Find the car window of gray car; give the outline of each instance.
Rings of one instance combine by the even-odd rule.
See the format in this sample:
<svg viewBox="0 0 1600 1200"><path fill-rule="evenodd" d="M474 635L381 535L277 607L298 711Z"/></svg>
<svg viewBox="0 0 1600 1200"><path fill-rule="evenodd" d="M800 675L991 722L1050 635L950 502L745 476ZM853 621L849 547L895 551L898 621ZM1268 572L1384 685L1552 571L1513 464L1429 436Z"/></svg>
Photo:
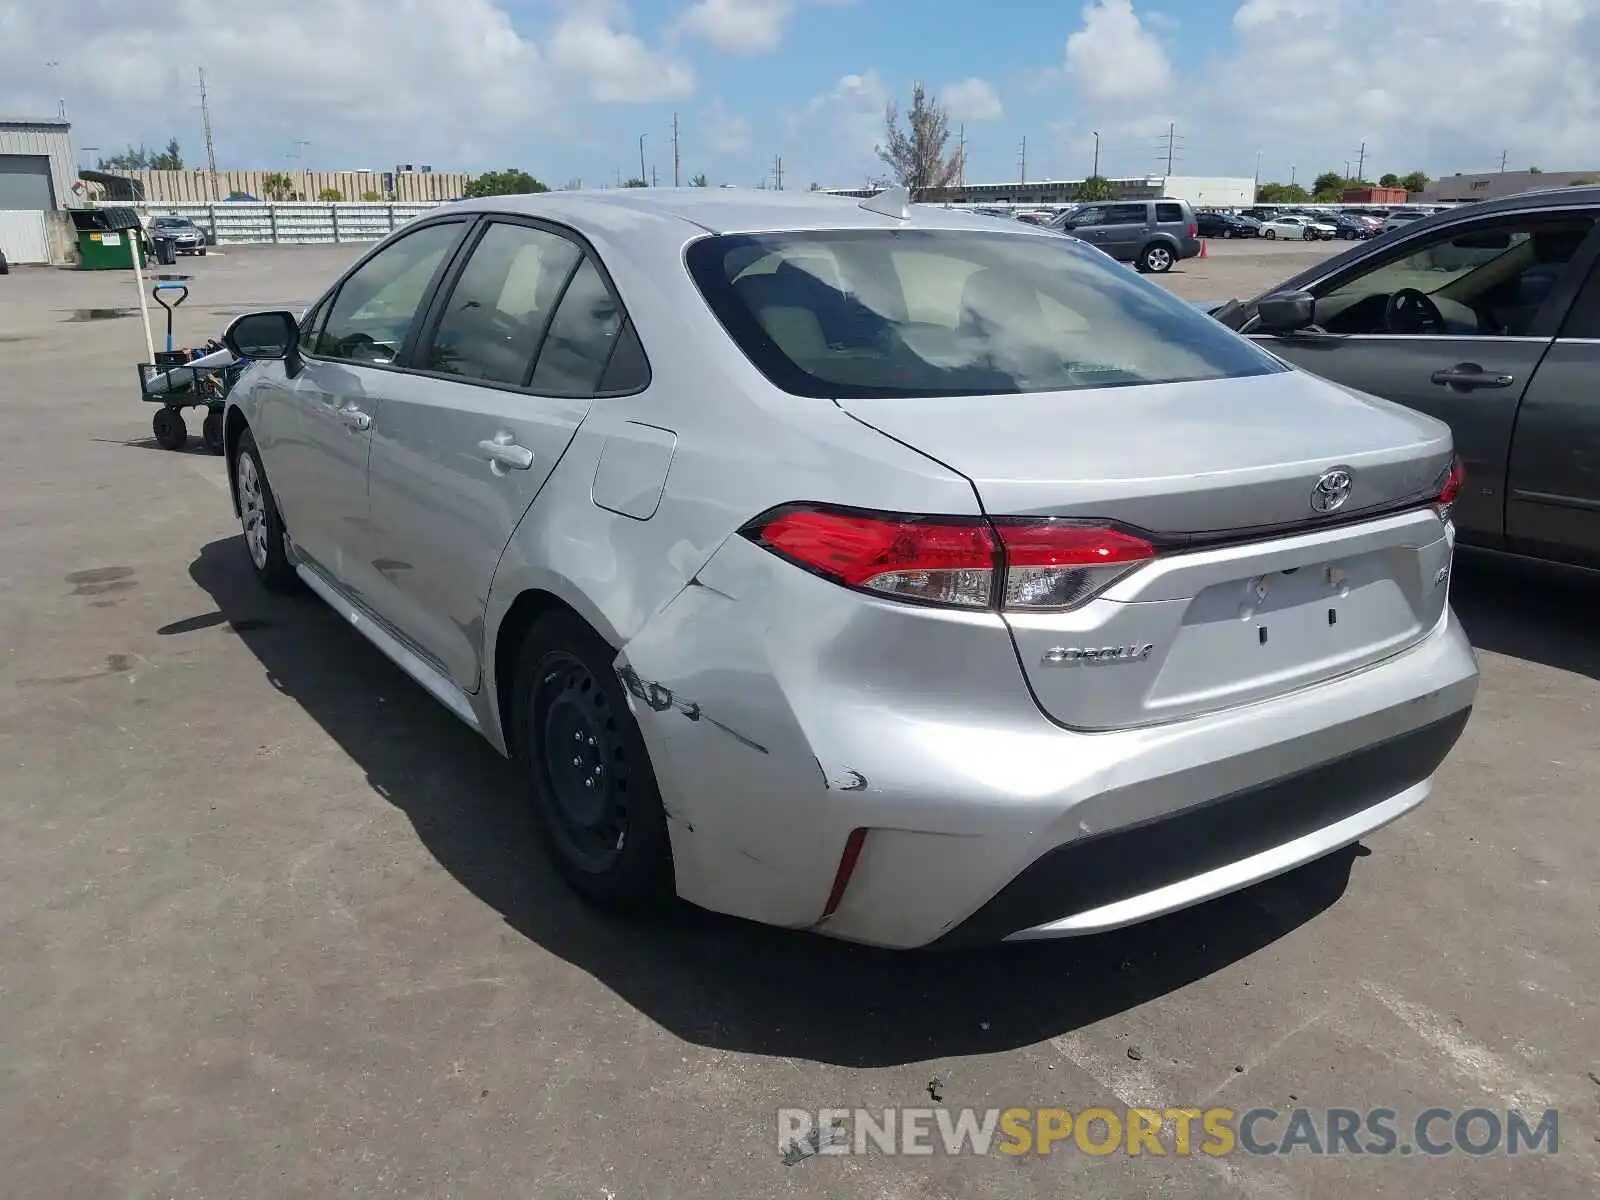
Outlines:
<svg viewBox="0 0 1600 1200"><path fill-rule="evenodd" d="M422 227L387 245L345 279L331 305L327 320L315 342L315 356L373 365L392 365L411 333L423 301L431 289L433 281L461 235L461 222L445 222Z"/></svg>
<svg viewBox="0 0 1600 1200"><path fill-rule="evenodd" d="M540 350L529 386L537 393L568 396L593 396L600 388L601 380L623 327L624 313L592 259L585 257L562 297Z"/></svg>
<svg viewBox="0 0 1600 1200"><path fill-rule="evenodd" d="M1161 223L1182 223L1185 219L1182 205L1178 203L1158 203L1156 205L1156 222Z"/></svg>
<svg viewBox="0 0 1600 1200"><path fill-rule="evenodd" d="M1413 241L1335 281L1334 287L1318 291L1319 323L1339 333L1385 333L1384 311L1389 297L1401 289L1414 289L1430 297L1454 330L1501 336L1525 336L1594 225L1591 217L1581 214L1529 214L1449 227Z"/></svg>
<svg viewBox="0 0 1600 1200"><path fill-rule="evenodd" d="M1587 279L1577 296L1560 330L1559 337L1575 339L1600 339L1600 262L1591 269Z"/></svg>
<svg viewBox="0 0 1600 1200"><path fill-rule="evenodd" d="M455 281L427 346L413 361L419 369L501 384L525 386L556 305L583 253L571 241L547 230L522 224L495 222L488 225Z"/></svg>
<svg viewBox="0 0 1600 1200"><path fill-rule="evenodd" d="M1078 226L1095 226L1107 223L1106 209L1102 206L1088 206L1073 213L1067 218L1071 223Z"/></svg>
<svg viewBox="0 0 1600 1200"><path fill-rule="evenodd" d="M1148 209L1146 203L1126 203L1109 205L1107 211L1107 224L1144 224L1148 219Z"/></svg>
<svg viewBox="0 0 1600 1200"><path fill-rule="evenodd" d="M1186 303L1072 240L1000 233L912 230L714 236L689 247L689 269L713 310L746 355L774 384L794 394L827 398L1010 394L1263 375L1287 368Z"/></svg>

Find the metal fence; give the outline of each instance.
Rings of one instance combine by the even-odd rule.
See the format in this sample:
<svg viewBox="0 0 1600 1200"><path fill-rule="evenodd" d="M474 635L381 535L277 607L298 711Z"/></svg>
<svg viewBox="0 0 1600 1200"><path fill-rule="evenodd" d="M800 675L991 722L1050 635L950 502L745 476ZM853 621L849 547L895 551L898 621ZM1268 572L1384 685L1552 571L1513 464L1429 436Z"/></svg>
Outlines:
<svg viewBox="0 0 1600 1200"><path fill-rule="evenodd" d="M142 203L110 202L115 207L134 207L146 218L163 215L185 216L210 235L213 244L304 244L376 241L439 205L432 203L332 203L300 202Z"/></svg>

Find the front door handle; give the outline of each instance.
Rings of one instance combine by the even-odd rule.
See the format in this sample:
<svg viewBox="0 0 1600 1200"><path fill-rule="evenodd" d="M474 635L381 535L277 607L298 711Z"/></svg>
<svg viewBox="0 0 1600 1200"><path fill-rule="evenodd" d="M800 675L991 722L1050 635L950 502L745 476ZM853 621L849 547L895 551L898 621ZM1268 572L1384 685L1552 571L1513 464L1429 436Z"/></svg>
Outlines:
<svg viewBox="0 0 1600 1200"><path fill-rule="evenodd" d="M1466 390L1477 388L1503 388L1511 386L1516 378L1511 374L1485 372L1478 364L1464 363L1449 369L1436 371L1429 377L1432 384Z"/></svg>
<svg viewBox="0 0 1600 1200"><path fill-rule="evenodd" d="M357 407L353 404L346 404L338 410L338 416L347 426L354 430L363 431L370 429L372 422L371 416Z"/></svg>
<svg viewBox="0 0 1600 1200"><path fill-rule="evenodd" d="M498 474L510 469L529 470L534 462L534 454L530 449L514 442L512 433L502 431L492 439L480 441L477 447Z"/></svg>

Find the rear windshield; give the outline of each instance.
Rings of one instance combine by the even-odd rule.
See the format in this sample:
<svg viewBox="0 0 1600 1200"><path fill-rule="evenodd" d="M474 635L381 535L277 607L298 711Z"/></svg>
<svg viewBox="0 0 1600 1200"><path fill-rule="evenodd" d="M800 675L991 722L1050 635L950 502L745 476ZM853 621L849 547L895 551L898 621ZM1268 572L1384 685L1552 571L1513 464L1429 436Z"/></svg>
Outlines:
<svg viewBox="0 0 1600 1200"><path fill-rule="evenodd" d="M791 394L825 398L1010 394L1257 376L1288 369L1252 344L1112 259L1069 238L967 230L851 230L708 237L688 247L687 264L696 284L734 341L772 383Z"/></svg>

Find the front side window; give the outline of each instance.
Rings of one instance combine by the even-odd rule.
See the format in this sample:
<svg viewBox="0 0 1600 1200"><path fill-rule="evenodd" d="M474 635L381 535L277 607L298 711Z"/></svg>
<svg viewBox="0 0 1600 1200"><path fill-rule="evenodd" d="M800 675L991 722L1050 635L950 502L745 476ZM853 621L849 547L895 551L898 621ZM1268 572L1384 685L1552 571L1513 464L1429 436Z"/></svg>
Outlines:
<svg viewBox="0 0 1600 1200"><path fill-rule="evenodd" d="M1420 292L1438 316L1426 311L1430 332L1516 336L1527 335L1536 316L1594 226L1592 215L1560 214L1491 220L1436 232L1357 270L1318 295L1318 322L1333 333L1416 332L1393 327L1393 297L1403 291Z"/></svg>
<svg viewBox="0 0 1600 1200"><path fill-rule="evenodd" d="M691 245L686 261L698 287L737 345L775 385L794 394L826 398L1010 394L1264 375L1286 370L1279 362L1192 307L1073 240L962 230L855 230L807 233L714 236Z"/></svg>
<svg viewBox="0 0 1600 1200"><path fill-rule="evenodd" d="M490 382L525 386L553 310L582 253L570 240L542 229L499 221L490 225L471 253L445 304L430 344L418 363L424 369Z"/></svg>
<svg viewBox="0 0 1600 1200"><path fill-rule="evenodd" d="M407 340L435 276L460 237L463 226L459 221L424 226L391 243L354 271L340 287L316 341L315 356L375 365L392 364Z"/></svg>

